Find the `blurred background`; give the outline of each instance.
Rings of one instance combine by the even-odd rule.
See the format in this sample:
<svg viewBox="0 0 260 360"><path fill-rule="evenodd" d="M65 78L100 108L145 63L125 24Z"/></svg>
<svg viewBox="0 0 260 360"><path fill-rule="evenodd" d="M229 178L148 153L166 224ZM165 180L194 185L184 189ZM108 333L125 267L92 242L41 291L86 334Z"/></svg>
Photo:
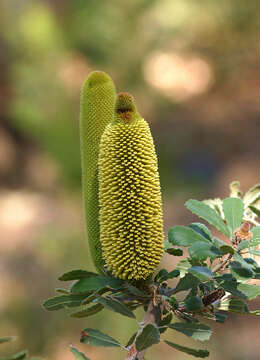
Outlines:
<svg viewBox="0 0 260 360"><path fill-rule="evenodd" d="M69 351L70 342L79 347L93 360L118 359L125 357L117 351L79 345L80 330L85 327L96 327L105 332L113 328L112 335L125 343L136 327L135 323L107 311L90 319L79 320L67 318L63 312L47 313L40 307L43 300L54 295L54 288L63 286L56 279L63 272L77 268L93 269L85 237L81 197L79 139L78 121L80 88L88 73L93 70L103 70L113 78L119 91L132 91L141 114L150 122L158 154L164 205L165 233L175 224L188 224L192 218L183 205L188 198L228 197L228 184L233 180L240 180L244 191L259 181L260 129L260 42L259 1L215 0L134 0L130 1L110 0L0 0L0 243L0 336L17 334L19 341L1 346L2 355L27 347L31 354L54 360L72 360L73 356ZM226 325L214 324L215 332L208 344L193 344L177 333L167 335L170 340L212 350L209 360L258 360L260 351L259 336L260 325L258 319L232 315ZM150 360L165 359L185 360L189 357L160 344L147 353Z"/></svg>

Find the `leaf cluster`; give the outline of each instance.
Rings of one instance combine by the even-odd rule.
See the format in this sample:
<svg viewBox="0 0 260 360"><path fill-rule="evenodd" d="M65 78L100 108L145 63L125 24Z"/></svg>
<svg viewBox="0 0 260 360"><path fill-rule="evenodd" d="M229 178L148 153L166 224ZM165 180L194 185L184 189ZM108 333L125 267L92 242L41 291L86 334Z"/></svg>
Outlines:
<svg viewBox="0 0 260 360"><path fill-rule="evenodd" d="M108 275L103 276L84 270L73 270L62 275L59 279L63 281L73 281L68 289L56 289L61 294L45 301L43 305L49 311L65 309L69 316L77 318L92 316L106 309L118 313L131 319L136 319L134 312L138 307L143 307L147 314L152 305L153 312L157 314L152 320L141 323L136 333L131 336L128 343L124 345L114 338L95 329L87 328L82 330L80 339L82 343L94 346L117 347L127 351L129 359L134 359L142 352L153 345L163 341L171 347L177 350L199 358L206 358L210 353L204 349L195 349L174 343L164 338L166 331L176 331L188 337L201 341L209 340L212 333L210 326L203 323L203 319L224 323L229 312L259 316L260 310L250 311L248 301L260 295L260 286L254 283L260 276L260 268L257 262L257 258L260 254L258 247L260 243L260 226L257 221L257 212L260 196L260 186L257 185L248 191L243 198L236 182L230 185L231 196L223 200L217 199L204 201L190 200L185 204L188 209L207 223L195 222L187 226L174 226L169 230L168 239L165 243L165 252L172 256L182 256L185 247L188 255L180 260L176 268L170 270L162 269L151 279L141 282L128 282ZM71 350L76 359L89 359L85 355L72 346ZM175 279L175 287L170 286L169 280Z"/></svg>

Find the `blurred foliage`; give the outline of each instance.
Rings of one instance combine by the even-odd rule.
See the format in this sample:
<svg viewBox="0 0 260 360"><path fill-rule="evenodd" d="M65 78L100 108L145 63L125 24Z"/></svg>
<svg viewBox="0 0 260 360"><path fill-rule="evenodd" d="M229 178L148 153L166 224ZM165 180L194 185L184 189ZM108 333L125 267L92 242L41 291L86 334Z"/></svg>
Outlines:
<svg viewBox="0 0 260 360"><path fill-rule="evenodd" d="M79 324L72 319L64 326L63 318L46 315L38 305L42 299L50 296L58 273L64 270L64 264L69 267L90 267L83 231L80 196L80 167L78 127L80 88L90 70L101 69L110 74L118 85L118 91L128 90L134 94L141 112L149 122L156 142L164 197L166 226L179 222L189 223L188 215L178 206L189 197L212 197L216 193L223 195L225 186L234 178L239 178L244 189L259 181L259 135L260 127L259 82L260 28L259 17L260 5L259 1L213 0L134 0L130 2L83 0L1 0L0 5L0 158L1 209L0 226L2 235L1 258L2 279L0 288L6 295L0 302L2 336L9 332L18 334L17 350L28 346L30 353L70 360L72 355L61 352L73 338L77 341ZM257 347L253 328L258 324L251 318L251 330L243 323L239 322L240 334L233 334L232 327L222 336L226 341L230 335L238 343L237 355L219 340L215 339L217 358L233 360L243 359L256 360L260 350L246 348L241 342L244 332ZM110 321L116 338L126 341L129 330L116 331L119 320L116 316L104 318L98 315L94 322L90 321L88 325ZM154 359L168 356L168 348L162 347L152 355ZM15 189L22 197L13 199L11 194ZM95 353L96 359L105 358L105 352ZM32 200L30 194L36 195L36 199ZM180 82L174 87L174 79ZM179 79L180 72L185 75Z"/></svg>

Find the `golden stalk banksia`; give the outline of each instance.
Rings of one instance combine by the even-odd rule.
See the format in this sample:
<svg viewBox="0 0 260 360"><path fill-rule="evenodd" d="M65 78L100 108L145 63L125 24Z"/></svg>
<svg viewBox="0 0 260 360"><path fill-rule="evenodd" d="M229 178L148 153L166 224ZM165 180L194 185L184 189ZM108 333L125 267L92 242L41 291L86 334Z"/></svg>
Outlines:
<svg viewBox="0 0 260 360"><path fill-rule="evenodd" d="M113 118L113 114L115 95L115 88L112 80L105 72L95 71L90 74L83 85L81 96L80 115L80 129L81 151L82 175L83 198L85 213L88 241L92 258L96 267L99 272L103 272L104 259L102 257L102 250L100 240L99 210L98 189L98 159L100 140L102 134L107 124L111 122Z"/></svg>
<svg viewBox="0 0 260 360"><path fill-rule="evenodd" d="M101 240L104 258L107 266L113 275L121 278L138 280L145 279L152 274L160 262L163 251L162 205L157 160L152 137L148 124L138 113L131 95L127 93L121 93L117 96L115 108L115 116L113 122L106 127L101 139L99 159L99 185Z"/></svg>

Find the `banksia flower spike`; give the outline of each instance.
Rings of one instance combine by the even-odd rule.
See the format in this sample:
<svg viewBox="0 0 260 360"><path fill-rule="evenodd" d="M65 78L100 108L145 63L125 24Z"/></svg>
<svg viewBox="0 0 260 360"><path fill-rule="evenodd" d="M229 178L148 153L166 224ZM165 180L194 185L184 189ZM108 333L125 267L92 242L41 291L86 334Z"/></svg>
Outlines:
<svg viewBox="0 0 260 360"><path fill-rule="evenodd" d="M142 280L152 274L160 262L163 251L163 235L161 195L156 155L152 138L148 124L138 113L131 95L127 93L119 93L116 99L114 121L106 127L101 139L99 159L99 184L101 239L103 254L107 267L113 275L125 279Z"/></svg>
<svg viewBox="0 0 260 360"><path fill-rule="evenodd" d="M103 267L104 261L102 257L102 250L100 240L99 210L98 195L98 157L100 141L101 136L107 124L113 120L113 114L115 95L115 88L112 80L105 72L95 71L90 74L83 85L81 96L80 121L81 158L82 166L82 177L83 197L87 230L88 241L92 258L96 267L99 272L103 272Z"/></svg>

